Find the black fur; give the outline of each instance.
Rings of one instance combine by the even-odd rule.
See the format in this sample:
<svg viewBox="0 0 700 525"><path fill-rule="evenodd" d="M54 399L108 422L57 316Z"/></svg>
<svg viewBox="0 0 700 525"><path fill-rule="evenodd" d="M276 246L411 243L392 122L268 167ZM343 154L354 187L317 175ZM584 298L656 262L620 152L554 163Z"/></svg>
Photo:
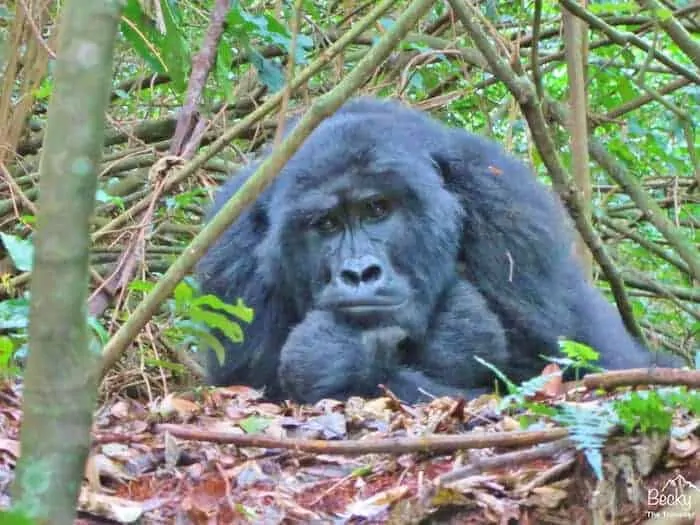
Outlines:
<svg viewBox="0 0 700 525"><path fill-rule="evenodd" d="M255 320L244 328L246 341L237 345L222 339L229 353L223 367L212 354L208 360L209 381L218 385L241 383L263 388L271 399L289 398L310 403L323 397L377 394L381 382L409 403L418 400L422 389L431 394L474 394L492 386L491 373L470 357L478 354L518 381L537 375L545 363L538 355L558 355L557 338L565 337L589 344L601 353L601 366L612 368L648 366L652 356L627 333L616 310L585 280L572 252L572 237L562 205L523 165L493 142L441 124L426 115L389 101L354 99L317 128L283 169L277 179L204 256L197 269L202 289L233 303L240 297L255 310ZM256 168L254 164L225 184L216 198L212 212L218 210ZM370 305L379 301L395 304L390 309Z"/></svg>

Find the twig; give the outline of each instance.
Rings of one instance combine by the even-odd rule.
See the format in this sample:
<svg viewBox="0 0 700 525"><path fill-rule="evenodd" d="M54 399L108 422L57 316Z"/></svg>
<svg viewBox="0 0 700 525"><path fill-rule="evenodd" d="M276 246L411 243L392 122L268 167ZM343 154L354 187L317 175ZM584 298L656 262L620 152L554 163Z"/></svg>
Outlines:
<svg viewBox="0 0 700 525"><path fill-rule="evenodd" d="M631 287L651 292L655 294L670 295L685 301L700 303L700 289L696 288L677 286L666 284L654 283L652 286L653 279L639 276L638 271L636 276L628 272L624 272L623 277L626 283Z"/></svg>
<svg viewBox="0 0 700 525"><path fill-rule="evenodd" d="M542 13L542 0L535 0L534 7L534 11L532 31L532 35L530 40L531 46L530 63L532 79L538 98L542 99L544 95L544 92L539 62L539 44ZM522 46L522 41L520 41L520 45Z"/></svg>
<svg viewBox="0 0 700 525"><path fill-rule="evenodd" d="M233 444L240 447L282 449L319 454L352 455L377 454L383 453L396 455L417 452L450 453L459 450L499 447L520 447L560 440L568 436L568 430L560 428L537 431L520 431L497 433L488 432L457 435L433 435L416 437L333 441L309 439L285 438L275 438L261 435L239 434L228 432L205 431L199 428L168 424L157 424L154 429L159 432L167 432L176 437L189 440L213 442L221 444Z"/></svg>
<svg viewBox="0 0 700 525"><path fill-rule="evenodd" d="M674 254L667 251L663 247L641 235L629 228L605 216L597 216L598 221L611 230L619 234L636 242L645 249L673 265L684 273L689 273L687 264Z"/></svg>
<svg viewBox="0 0 700 525"><path fill-rule="evenodd" d="M656 0L638 0L638 3L653 12L651 14L654 18L655 22L663 28L670 37L697 67L700 68L700 46L678 20L673 15L665 17L659 17L656 13L664 9L664 6Z"/></svg>
<svg viewBox="0 0 700 525"><path fill-rule="evenodd" d="M176 129L171 144L170 151L171 155L182 155L186 149L192 155L196 150L202 135L204 128L199 121L198 104L201 98L209 72L214 62L218 46L223 30L224 22L229 9L230 2L226 0L217 0L211 13L210 22L200 51L193 59L193 65L188 85L185 103L181 109L178 117Z"/></svg>
<svg viewBox="0 0 700 525"><path fill-rule="evenodd" d="M277 108L282 101L283 93L278 92L236 124L218 137L205 152L201 152L178 172L169 178L164 189L165 192L172 186L185 180L194 173L215 155L243 132ZM352 29L322 53L320 57L297 75L290 84L290 89L294 90L305 84L310 78L318 72L346 47L354 41L355 37L363 33L376 20L392 7L396 0L385 0L378 5L364 18L353 25ZM93 243L107 232L117 228L126 222L129 218L144 210L150 203L149 198L144 198L134 205L127 211L93 234L92 238Z"/></svg>
<svg viewBox="0 0 700 525"><path fill-rule="evenodd" d="M600 388L608 390L618 387L631 386L654 385L686 386L695 389L700 388L700 370L684 370L673 368L641 368L639 369L619 370L587 375L582 379L585 387L592 390Z"/></svg>
<svg viewBox="0 0 700 525"><path fill-rule="evenodd" d="M556 441L536 446L526 450L519 450L506 453L491 457L482 458L471 461L469 465L453 470L438 477L433 481L437 485L443 485L457 481L467 477L472 476L487 470L514 466L545 458L550 459L560 453L573 448L573 444L569 438L565 438Z"/></svg>
<svg viewBox="0 0 700 525"><path fill-rule="evenodd" d="M598 17L583 8L573 0L559 0L569 11L585 21L592 27L604 33L614 42L623 46L631 44L641 49L678 74L687 78L696 84L700 84L700 76L694 72L677 63L662 53L654 49L646 42L634 34L622 32L617 30Z"/></svg>
<svg viewBox="0 0 700 525"><path fill-rule="evenodd" d="M691 277L696 280L700 280L700 251L690 242L682 234L667 218L657 203L648 195L644 189L628 172L621 162L614 158L608 153L603 145L598 139L591 137L589 143L590 154L594 159L625 191L649 220L675 249L688 266Z"/></svg>

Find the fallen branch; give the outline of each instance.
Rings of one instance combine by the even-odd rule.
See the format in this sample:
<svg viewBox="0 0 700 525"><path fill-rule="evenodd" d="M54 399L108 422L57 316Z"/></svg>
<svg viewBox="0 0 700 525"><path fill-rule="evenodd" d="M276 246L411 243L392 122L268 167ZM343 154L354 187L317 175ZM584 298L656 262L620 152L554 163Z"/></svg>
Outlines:
<svg viewBox="0 0 700 525"><path fill-rule="evenodd" d="M568 430L561 428L537 431L520 431L497 433L485 432L456 435L435 435L416 437L333 441L311 439L277 438L259 435L237 434L226 432L207 431L196 428L172 424L158 424L155 429L159 432L167 432L177 438L198 441L205 441L223 444L233 444L240 447L282 449L319 454L357 455L385 453L390 454L401 454L417 452L449 453L459 450L499 447L521 447L560 440L568 436Z"/></svg>
<svg viewBox="0 0 700 525"><path fill-rule="evenodd" d="M629 386L656 385L683 386L696 389L700 387L700 371L694 370L683 370L672 368L641 368L639 369L620 370L586 375L583 380L584 386L590 389L595 389L602 388L608 390L618 387Z"/></svg>

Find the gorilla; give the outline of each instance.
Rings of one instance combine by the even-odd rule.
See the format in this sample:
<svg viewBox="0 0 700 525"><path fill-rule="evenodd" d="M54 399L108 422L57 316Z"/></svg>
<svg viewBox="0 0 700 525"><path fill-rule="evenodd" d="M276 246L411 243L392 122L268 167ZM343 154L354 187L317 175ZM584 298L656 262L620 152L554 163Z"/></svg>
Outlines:
<svg viewBox="0 0 700 525"><path fill-rule="evenodd" d="M528 168L490 140L444 125L425 114L391 101L359 97L348 102L318 126L284 167L278 177L205 254L195 270L202 290L231 303L241 298L256 311L253 323L244 327L245 340L238 345L217 333L228 354L223 365L211 350L207 362L208 382L215 385L245 384L263 390L270 400L288 399L309 403L325 398L378 395L382 384L409 404L427 395L473 396L489 390L495 382L491 371L472 358L479 355L517 382L537 375L546 363L540 356L559 355L558 339L562 337L585 343L601 353L600 365L606 368L644 367L651 364L651 354L628 334L616 310L585 278L572 252L572 235L564 208L553 193L537 180ZM209 213L214 214L257 168L255 162L223 185Z"/></svg>

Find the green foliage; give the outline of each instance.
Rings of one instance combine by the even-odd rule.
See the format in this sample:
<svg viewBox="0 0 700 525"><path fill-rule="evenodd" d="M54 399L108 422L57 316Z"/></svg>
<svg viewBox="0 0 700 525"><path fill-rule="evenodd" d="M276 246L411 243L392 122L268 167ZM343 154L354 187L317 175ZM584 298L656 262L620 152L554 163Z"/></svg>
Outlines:
<svg viewBox="0 0 700 525"><path fill-rule="evenodd" d="M141 4L138 0L127 0L120 26L121 33L137 53L151 68L155 72L169 75L173 82L175 89L179 92L185 91L187 84L187 68L190 63L190 49L181 30L182 24L182 17L176 3L165 0L159 0L164 23L164 29L162 33L157 29L153 21L143 10Z"/></svg>
<svg viewBox="0 0 700 525"><path fill-rule="evenodd" d="M30 295L27 291L22 298L8 299L0 302L0 374L5 376L18 375L21 371L18 365L26 360L28 353L28 334L30 303ZM109 334L99 319L89 316L86 321L90 330L90 335L96 338L95 345L97 351L109 340Z"/></svg>
<svg viewBox="0 0 700 525"><path fill-rule="evenodd" d="M553 376L549 375L538 376L517 385L511 381L498 369L481 358L474 356L477 361L488 368L504 382L509 393L499 401L498 412L506 410L522 410L519 416L521 426L528 429L537 424L538 418L548 418L566 427L578 449L582 450L599 480L603 477L601 451L607 438L615 428L621 427L627 433L638 431L645 433L668 433L671 429L674 410L681 409L687 411L694 418L700 413L700 392L694 391L690 392L685 388L674 388L629 392L611 401L601 400L594 404L578 405L567 402L557 403L553 405L531 401ZM549 358L565 369L570 367L578 371L582 368L591 368L599 355L586 345L571 341L562 340L559 347L566 358Z"/></svg>
<svg viewBox="0 0 700 525"><path fill-rule="evenodd" d="M609 403L604 403L586 406L565 404L558 407L558 412L552 419L568 429L570 437L578 449L583 451L586 458L598 479L603 479L602 460L601 450L608 436L617 423L617 416Z"/></svg>
<svg viewBox="0 0 700 525"><path fill-rule="evenodd" d="M668 405L664 402L657 391L633 392L627 399L618 401L615 404L616 410L625 431L630 433L637 427L644 433L656 430L669 431L673 417Z"/></svg>
<svg viewBox="0 0 700 525"><path fill-rule="evenodd" d="M557 364L564 370L573 369L575 372L575 378L580 378L582 370L592 370L599 371L602 369L594 364L599 358L599 353L594 350L585 344L574 341L562 339L558 341L559 347L565 357L561 358L545 356L542 356L544 359Z"/></svg>
<svg viewBox="0 0 700 525"><path fill-rule="evenodd" d="M263 432L270 424L273 420L273 418L253 415L245 418L237 424L248 434L258 434Z"/></svg>
<svg viewBox="0 0 700 525"><path fill-rule="evenodd" d="M14 509L12 510L0 510L0 522L4 525L36 525L37 522L28 515L28 513L18 509Z"/></svg>
<svg viewBox="0 0 700 525"><path fill-rule="evenodd" d="M647 390L631 392L614 402L614 407L623 429L626 433L631 433L637 429L643 433L658 432L668 432L671 428L673 412L677 409L682 409L686 411L693 417L697 417L700 412L700 393L696 391L689 391L683 387L676 387L654 390Z"/></svg>
<svg viewBox="0 0 700 525"><path fill-rule="evenodd" d="M593 1L589 5L589 10L596 15L613 15L632 14L636 14L638 10L638 4L635 2L613 1L614 2L604 1L601 2Z"/></svg>
<svg viewBox="0 0 700 525"><path fill-rule="evenodd" d="M15 375L19 373L18 362L26 358L28 333L27 332L29 316L29 302L27 293L25 297L0 301L0 337L0 375L6 377Z"/></svg>
<svg viewBox="0 0 700 525"><path fill-rule="evenodd" d="M18 367L15 366L14 361L16 347L15 346L15 342L8 336L0 335L0 377L5 377L15 375L18 373Z"/></svg>
<svg viewBox="0 0 700 525"><path fill-rule="evenodd" d="M118 196L111 195L103 189L97 189L96 196L96 201L102 203L110 203L115 205L119 209L123 211L125 208L124 199Z"/></svg>
<svg viewBox="0 0 700 525"><path fill-rule="evenodd" d="M176 345L191 346L200 351L207 347L212 349L216 354L218 359L223 363L225 356L225 348L212 332L212 330L223 335L231 341L237 343L243 342L244 332L237 320L247 323L252 323L254 316L253 310L245 305L240 298L234 305L223 302L220 298L210 294L200 295L196 283L191 279L185 279L176 286L173 297L164 303L169 319L166 327L163 332L164 336ZM136 280L129 285L132 290L147 292L154 286L152 282Z"/></svg>
<svg viewBox="0 0 700 525"><path fill-rule="evenodd" d="M292 36L287 27L280 23L271 13L253 14L245 10L238 1L234 3L227 17L228 26L227 34L247 56L251 64L256 68L262 82L273 92L280 90L284 85L285 79L284 73L278 62L264 57L256 48L254 43L258 42L263 44L278 46L287 54L291 52ZM302 65L307 63L306 51L313 46L313 41L307 36L303 34L298 34L295 49L295 62Z"/></svg>
<svg viewBox="0 0 700 525"><path fill-rule="evenodd" d="M0 232L0 239L17 269L24 272L31 271L33 260L33 244L31 240Z"/></svg>

